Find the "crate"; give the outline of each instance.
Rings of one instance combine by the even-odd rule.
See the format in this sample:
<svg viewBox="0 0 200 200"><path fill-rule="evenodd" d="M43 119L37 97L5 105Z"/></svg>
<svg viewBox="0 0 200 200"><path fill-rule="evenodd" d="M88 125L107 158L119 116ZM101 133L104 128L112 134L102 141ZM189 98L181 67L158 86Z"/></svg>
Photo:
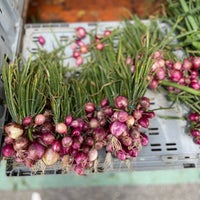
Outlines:
<svg viewBox="0 0 200 200"><path fill-rule="evenodd" d="M117 159L113 159L113 166L108 168L107 169L103 164L106 152L102 151L98 170L101 172L125 172L130 170L137 171L159 170L189 168L198 168L200 165L200 146L195 144L192 139L187 133L186 126L187 128L187 122L177 118L182 116L188 110L176 104L176 107L169 110L162 110L156 111L156 117L151 120L150 126L146 132L149 137L149 144L141 150L138 157L132 160L128 168L126 162L121 162ZM107 28L111 29L123 25L118 22L81 23L39 24L26 24L24 27L24 34L22 35L22 21L18 11L14 9L15 12L12 17L20 20L9 21L11 26L8 26L1 21L0 32L2 36L0 40L1 44L0 45L1 50L0 53L0 63L6 55L11 60L13 60L15 55L18 51L20 39L23 39L21 52L25 60L31 55L34 57L37 56L38 45L38 37L42 35L46 39L46 44L40 48L50 51L54 49L59 44L57 43L65 44L68 40L73 39L76 27L81 26L85 27L87 31L96 31L101 34ZM11 160L7 162L6 173L7 176L32 176L41 174L40 170L36 173L35 173L22 165L14 163ZM164 95L159 93L160 94L148 90L146 95L151 99L151 109L162 107L169 107L171 103L167 101ZM62 173L58 165L46 168L44 175L58 174ZM14 1L9 1L4 4L0 4L1 11L0 15L4 13L4 8L9 13L13 10L9 10L10 2L16 2ZM3 116L0 115L0 124L2 128L4 123L6 110L5 107L1 106ZM5 33L12 31L7 27L15 28L17 24L21 25L21 30L17 29L11 29L15 30L15 34L9 36ZM73 67L75 60L69 58L64 62ZM66 55L71 55L73 50L66 48ZM168 28L166 24L159 24L163 30ZM1 83L1 94L3 97L3 83ZM173 117L178 119L166 119L165 116ZM179 52L179 55L182 56L183 52ZM8 18L8 13L4 15Z"/></svg>

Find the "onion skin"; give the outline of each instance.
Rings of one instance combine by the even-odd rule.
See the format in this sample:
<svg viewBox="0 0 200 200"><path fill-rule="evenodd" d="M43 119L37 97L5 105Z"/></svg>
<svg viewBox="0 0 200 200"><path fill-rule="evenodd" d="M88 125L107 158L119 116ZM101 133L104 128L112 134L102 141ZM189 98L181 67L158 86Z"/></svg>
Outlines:
<svg viewBox="0 0 200 200"><path fill-rule="evenodd" d="M50 166L54 164L58 161L60 157L58 153L54 151L50 148L48 149L47 149L42 157L43 162L48 166Z"/></svg>
<svg viewBox="0 0 200 200"><path fill-rule="evenodd" d="M21 125L18 124L14 122L13 122L6 124L4 127L4 129L6 133L10 138L15 139L16 139L23 135L24 131Z"/></svg>

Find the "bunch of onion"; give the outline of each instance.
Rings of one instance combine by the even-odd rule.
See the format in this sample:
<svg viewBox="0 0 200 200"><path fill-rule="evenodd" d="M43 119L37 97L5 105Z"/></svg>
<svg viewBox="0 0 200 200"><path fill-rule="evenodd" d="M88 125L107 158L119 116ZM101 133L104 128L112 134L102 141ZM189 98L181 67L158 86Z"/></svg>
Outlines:
<svg viewBox="0 0 200 200"><path fill-rule="evenodd" d="M175 101L187 106L192 114L189 114L189 122L191 122L191 128L190 132L193 137L198 133L198 130L194 130L194 126L198 127L198 121L196 116L198 116L200 112L200 81L199 77L200 61L200 57L190 56L191 57L186 57L182 60L175 59L175 54L172 59L168 58L166 59L161 51L154 54L152 59L156 60L153 65L150 75L151 78L153 74L153 78L150 83L149 87L154 90L161 87L164 88L168 98L173 101ZM196 125L193 124L197 123Z"/></svg>

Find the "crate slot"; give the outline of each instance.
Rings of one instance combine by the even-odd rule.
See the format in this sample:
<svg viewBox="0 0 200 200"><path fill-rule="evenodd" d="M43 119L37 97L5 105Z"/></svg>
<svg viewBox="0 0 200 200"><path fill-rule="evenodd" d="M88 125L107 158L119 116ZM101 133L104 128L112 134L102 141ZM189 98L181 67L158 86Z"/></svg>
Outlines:
<svg viewBox="0 0 200 200"><path fill-rule="evenodd" d="M149 132L149 135L159 135L159 132Z"/></svg>
<svg viewBox="0 0 200 200"><path fill-rule="evenodd" d="M183 167L186 168L195 168L197 166L193 163L183 163Z"/></svg>
<svg viewBox="0 0 200 200"><path fill-rule="evenodd" d="M150 146L161 146L161 144L157 143L153 144L150 144Z"/></svg>
<svg viewBox="0 0 200 200"><path fill-rule="evenodd" d="M166 146L176 146L176 143L166 143Z"/></svg>
<svg viewBox="0 0 200 200"><path fill-rule="evenodd" d="M176 148L167 148L167 151L176 151L178 149Z"/></svg>
<svg viewBox="0 0 200 200"><path fill-rule="evenodd" d="M151 149L151 151L162 151L162 149L161 148L157 148L155 149Z"/></svg>
<svg viewBox="0 0 200 200"><path fill-rule="evenodd" d="M2 11L0 7L0 12L2 15Z"/></svg>
<svg viewBox="0 0 200 200"><path fill-rule="evenodd" d="M155 105L155 103L156 102L152 101L151 100L150 105Z"/></svg>
<svg viewBox="0 0 200 200"><path fill-rule="evenodd" d="M69 37L67 36L62 35L61 37L60 35L60 41L68 41L69 39Z"/></svg>
<svg viewBox="0 0 200 200"><path fill-rule="evenodd" d="M1 35L1 38L3 42L5 42L5 38Z"/></svg>
<svg viewBox="0 0 200 200"><path fill-rule="evenodd" d="M38 50L36 48L32 48L31 51L31 53L36 54L37 54Z"/></svg>
<svg viewBox="0 0 200 200"><path fill-rule="evenodd" d="M88 23L88 26L97 26L97 23Z"/></svg>

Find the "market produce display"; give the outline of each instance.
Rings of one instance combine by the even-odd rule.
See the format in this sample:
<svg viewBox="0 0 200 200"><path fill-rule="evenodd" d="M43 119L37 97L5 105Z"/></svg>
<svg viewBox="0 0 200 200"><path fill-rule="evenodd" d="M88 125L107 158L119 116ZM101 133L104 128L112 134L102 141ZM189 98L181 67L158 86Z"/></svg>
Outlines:
<svg viewBox="0 0 200 200"><path fill-rule="evenodd" d="M135 16L131 21L125 20L121 26L112 30L107 29L101 34L97 34L95 30L88 32L84 27L80 26L75 29L74 39L65 45L61 44L53 52L47 52L41 49L47 40L41 34L38 38L38 53L37 58L30 57L27 62L18 57L14 62L4 64L2 71L7 105L11 120L4 127L4 143L2 149L2 154L4 158L13 160L18 163L22 163L27 167L33 168L35 165L50 166L59 162L66 172L72 171L80 175L98 171L98 159L100 151L104 150L106 154L104 161L106 168L111 165L111 157L123 162L137 158L140 150L148 144L149 139L146 133L152 118L156 116L156 110L151 110L150 100L146 94L147 89L164 93L168 99L175 103L183 104L189 109L189 113L184 117L189 123L189 133L196 144L200 144L200 86L199 77L200 61L197 44L187 42L188 47L184 50L182 43L173 42L191 34L197 35L199 29L190 30L183 33L175 34L179 25L179 20L171 24L171 28L164 33L160 28L157 19L152 19L145 23ZM63 61L67 57L75 59L75 67L64 66ZM177 48L187 53L180 59L174 52ZM73 51L72 55L66 55L65 50L67 44ZM85 38L89 38L89 43L86 43ZM181 3L187 2L180 0Z"/></svg>

